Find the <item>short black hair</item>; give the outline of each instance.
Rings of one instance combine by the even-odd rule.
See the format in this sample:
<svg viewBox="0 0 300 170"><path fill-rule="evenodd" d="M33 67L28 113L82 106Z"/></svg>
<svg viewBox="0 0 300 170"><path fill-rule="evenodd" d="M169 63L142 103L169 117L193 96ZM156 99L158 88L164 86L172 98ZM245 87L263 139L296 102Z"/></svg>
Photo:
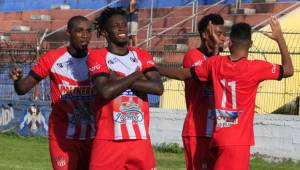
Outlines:
<svg viewBox="0 0 300 170"><path fill-rule="evenodd" d="M67 27L68 30L71 30L73 27L74 29L74 27L78 21L87 21L89 20L85 17L80 15L78 16L74 16L68 20Z"/></svg>
<svg viewBox="0 0 300 170"><path fill-rule="evenodd" d="M201 39L202 37L202 32L203 34L206 30L209 23L209 21L211 21L213 25L224 25L224 20L222 16L218 14L214 13L213 13L206 15L199 21L198 26L198 31L200 35Z"/></svg>
<svg viewBox="0 0 300 170"><path fill-rule="evenodd" d="M243 22L239 22L241 23L234 24L231 29L230 35L230 39L234 41L251 41L251 26L248 24Z"/></svg>
<svg viewBox="0 0 300 170"><path fill-rule="evenodd" d="M121 7L116 7L114 8L110 7L106 7L99 16L95 18L94 26L97 31L97 36L100 37L101 33L106 29L105 25L106 26L108 19L115 15L121 15L127 17L127 12Z"/></svg>

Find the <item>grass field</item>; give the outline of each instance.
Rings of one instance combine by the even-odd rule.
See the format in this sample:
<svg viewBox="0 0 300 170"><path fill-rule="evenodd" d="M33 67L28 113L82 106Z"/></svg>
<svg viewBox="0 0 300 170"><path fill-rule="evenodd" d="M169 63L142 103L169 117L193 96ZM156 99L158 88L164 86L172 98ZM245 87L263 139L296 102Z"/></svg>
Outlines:
<svg viewBox="0 0 300 170"><path fill-rule="evenodd" d="M50 170L51 167L48 150L48 142L46 138L21 137L13 134L0 134L0 170ZM176 153L169 152L162 148L157 148L159 149L155 149L156 158L159 170L185 170L184 160L184 156L182 150L177 148L170 148L168 149ZM279 163L268 163L258 158L251 161L251 170L300 170L300 163L297 164L290 161L287 161Z"/></svg>

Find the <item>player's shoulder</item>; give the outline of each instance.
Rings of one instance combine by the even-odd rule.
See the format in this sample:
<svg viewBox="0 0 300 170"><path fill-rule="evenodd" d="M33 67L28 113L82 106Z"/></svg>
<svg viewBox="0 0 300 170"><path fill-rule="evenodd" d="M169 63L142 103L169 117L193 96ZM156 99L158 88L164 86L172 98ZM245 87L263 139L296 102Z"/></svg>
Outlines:
<svg viewBox="0 0 300 170"><path fill-rule="evenodd" d="M197 48L193 49L191 49L186 52L185 57L187 58L194 57L192 58L197 58L201 59L201 58L205 59L208 57L206 55Z"/></svg>
<svg viewBox="0 0 300 170"><path fill-rule="evenodd" d="M139 54L148 53L147 50L146 50L142 48L132 47L131 46L129 47L128 48L129 51L133 51Z"/></svg>
<svg viewBox="0 0 300 170"><path fill-rule="evenodd" d="M67 48L57 48L59 49L50 50L45 53L46 56L47 54L50 58L50 56L55 57L59 57L66 53L67 52Z"/></svg>
<svg viewBox="0 0 300 170"><path fill-rule="evenodd" d="M54 61L56 60L62 56L67 52L67 48L57 48L59 49L50 50L46 52L46 53L41 56L40 60Z"/></svg>
<svg viewBox="0 0 300 170"><path fill-rule="evenodd" d="M209 56L208 61L213 62L221 62L227 59L228 57L228 55L214 55L210 57Z"/></svg>
<svg viewBox="0 0 300 170"><path fill-rule="evenodd" d="M272 64L268 62L263 60L248 60L248 64L253 67L258 67L268 64Z"/></svg>
<svg viewBox="0 0 300 170"><path fill-rule="evenodd" d="M107 54L108 51L107 48L89 48L88 51L90 55L103 55Z"/></svg>

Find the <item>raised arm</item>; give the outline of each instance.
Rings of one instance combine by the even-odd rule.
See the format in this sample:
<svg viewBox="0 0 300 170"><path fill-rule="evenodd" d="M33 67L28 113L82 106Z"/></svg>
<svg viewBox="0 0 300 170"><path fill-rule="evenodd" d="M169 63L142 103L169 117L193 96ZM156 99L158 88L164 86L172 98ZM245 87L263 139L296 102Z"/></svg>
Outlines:
<svg viewBox="0 0 300 170"><path fill-rule="evenodd" d="M183 80L187 79L192 78L191 69L189 68L171 68L167 67L157 66L157 68L160 74L169 78L179 80Z"/></svg>
<svg viewBox="0 0 300 170"><path fill-rule="evenodd" d="M283 68L283 77L289 77L293 75L294 71L292 61L288 51L288 47L287 46L284 38L282 33L280 24L277 18L273 16L272 16L270 20L270 25L272 30L272 34L263 33L267 36L272 39L276 41L279 47L281 55L281 59Z"/></svg>
<svg viewBox="0 0 300 170"><path fill-rule="evenodd" d="M21 78L23 77L23 72L21 68L17 67L14 67L10 72L10 80L11 78L14 82L14 88L17 94L19 95L23 95L25 94L33 88L39 82L35 77L30 74L28 74L25 78Z"/></svg>
<svg viewBox="0 0 300 170"><path fill-rule="evenodd" d="M133 73L126 77L110 81L109 80L109 74L101 73L98 75L94 75L92 78L93 83L96 90L99 95L105 100L110 100L116 97L129 88L130 88L130 86L142 76L143 76L143 73L137 71Z"/></svg>
<svg viewBox="0 0 300 170"><path fill-rule="evenodd" d="M162 95L164 89L159 72L155 70L149 70L144 73L145 77L145 78L137 80L138 81L134 82L130 88L139 92L153 94L158 95Z"/></svg>

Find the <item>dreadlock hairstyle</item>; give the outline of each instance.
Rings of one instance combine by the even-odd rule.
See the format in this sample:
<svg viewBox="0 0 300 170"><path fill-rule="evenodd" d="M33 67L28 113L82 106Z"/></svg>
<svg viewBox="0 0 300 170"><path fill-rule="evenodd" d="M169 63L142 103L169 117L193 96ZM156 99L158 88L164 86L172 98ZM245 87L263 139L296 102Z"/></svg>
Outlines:
<svg viewBox="0 0 300 170"><path fill-rule="evenodd" d="M110 7L106 7L101 14L97 17L96 16L94 24L96 31L97 29L97 37L100 37L102 32L106 29L106 25L108 20L114 15L118 15L127 16L127 14L125 10L123 8L119 7L114 8Z"/></svg>

